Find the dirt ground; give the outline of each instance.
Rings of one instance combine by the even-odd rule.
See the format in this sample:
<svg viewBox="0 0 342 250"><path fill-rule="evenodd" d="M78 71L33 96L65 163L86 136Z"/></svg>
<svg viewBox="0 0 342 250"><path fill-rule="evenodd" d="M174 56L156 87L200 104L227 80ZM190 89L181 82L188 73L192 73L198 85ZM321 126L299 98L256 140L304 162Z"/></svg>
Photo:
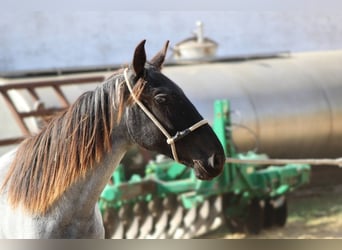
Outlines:
<svg viewBox="0 0 342 250"><path fill-rule="evenodd" d="M326 169L314 169L311 184L308 186L294 192L288 196L288 217L286 225L280 229L275 227L262 231L259 235L236 234L229 233L227 229L223 227L208 235L206 238L227 239L311 239L315 238L322 239L342 238L342 169L330 168Z"/></svg>

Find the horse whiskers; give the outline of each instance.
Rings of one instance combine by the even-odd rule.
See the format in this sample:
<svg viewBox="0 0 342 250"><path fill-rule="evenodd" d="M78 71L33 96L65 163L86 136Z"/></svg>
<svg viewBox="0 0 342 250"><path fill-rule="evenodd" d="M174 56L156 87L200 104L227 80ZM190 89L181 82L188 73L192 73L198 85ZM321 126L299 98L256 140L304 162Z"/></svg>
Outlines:
<svg viewBox="0 0 342 250"><path fill-rule="evenodd" d="M205 173L208 174L208 172L204 166L203 167L203 162L200 160L195 159L193 160L194 166L195 166L200 170Z"/></svg>

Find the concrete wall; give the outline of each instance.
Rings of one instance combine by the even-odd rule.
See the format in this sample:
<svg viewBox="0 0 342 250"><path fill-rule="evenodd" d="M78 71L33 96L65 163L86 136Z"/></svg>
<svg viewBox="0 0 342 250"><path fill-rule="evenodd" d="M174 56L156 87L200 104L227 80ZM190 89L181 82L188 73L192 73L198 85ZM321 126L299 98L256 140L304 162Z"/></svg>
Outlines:
<svg viewBox="0 0 342 250"><path fill-rule="evenodd" d="M159 50L167 38L171 41L171 46L189 36L195 27L195 21L200 20L204 21L205 34L220 43L219 55L245 54L259 52L290 51L327 50L342 49L342 14L337 13L289 12L236 12L230 11L218 12L181 11L173 12L147 12L121 11L119 12L14 12L2 13L0 20L0 72L23 70L30 70L126 63L130 61L133 50L138 42L145 38L148 39L147 47L150 57Z"/></svg>

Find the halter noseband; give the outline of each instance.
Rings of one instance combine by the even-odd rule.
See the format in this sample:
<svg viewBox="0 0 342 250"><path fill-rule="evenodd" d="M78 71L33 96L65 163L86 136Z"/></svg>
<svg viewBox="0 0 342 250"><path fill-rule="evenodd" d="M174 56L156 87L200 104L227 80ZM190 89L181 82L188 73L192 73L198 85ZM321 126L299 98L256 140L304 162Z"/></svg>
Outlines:
<svg viewBox="0 0 342 250"><path fill-rule="evenodd" d="M192 132L193 131L199 128L204 125L208 124L208 121L204 119L201 120L188 128L181 131L177 131L175 135L171 136L167 131L151 112L147 109L141 101L137 98L132 89L132 87L129 81L127 74L128 69L126 67L124 71L124 76L126 84L131 95L134 100L143 111L151 120L157 127L165 136L167 138L166 142L170 145L173 157L175 161L179 162L179 159L177 154L175 142L181 139Z"/></svg>

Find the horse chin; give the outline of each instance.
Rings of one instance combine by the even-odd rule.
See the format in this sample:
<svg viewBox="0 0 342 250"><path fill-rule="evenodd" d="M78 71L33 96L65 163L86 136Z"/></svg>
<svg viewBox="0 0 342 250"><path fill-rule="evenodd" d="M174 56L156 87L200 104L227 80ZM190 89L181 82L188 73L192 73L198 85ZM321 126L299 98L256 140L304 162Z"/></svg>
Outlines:
<svg viewBox="0 0 342 250"><path fill-rule="evenodd" d="M196 160L193 161L193 166L195 173L196 177L201 180L210 180L217 176L221 173L221 170L217 170L214 168L213 167L204 165L202 161ZM209 169L210 169L210 171L206 170Z"/></svg>

